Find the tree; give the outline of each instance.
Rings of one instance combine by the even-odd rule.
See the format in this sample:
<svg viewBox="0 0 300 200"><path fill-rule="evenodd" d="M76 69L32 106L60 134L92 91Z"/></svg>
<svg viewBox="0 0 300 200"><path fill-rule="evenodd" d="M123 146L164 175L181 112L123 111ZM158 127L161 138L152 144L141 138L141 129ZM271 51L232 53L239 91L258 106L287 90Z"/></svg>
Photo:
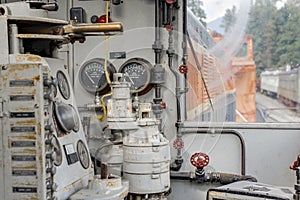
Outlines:
<svg viewBox="0 0 300 200"><path fill-rule="evenodd" d="M256 0L251 10L248 25L247 33L252 34L254 39L254 57L258 71L261 69L267 69L269 70L285 66L288 64L296 65L300 64L300 58L299 54L300 50L300 26L298 25L300 20L300 0L287 0L283 7L279 8L275 7L278 0Z"/></svg>
<svg viewBox="0 0 300 200"><path fill-rule="evenodd" d="M299 35L300 29L299 25L300 17L299 9L300 7L299 0L291 0L286 3L284 7L280 9L279 13L281 14L281 20L285 22L281 24L281 25L277 43L278 44L277 49L277 55L279 58L278 62L278 66L284 66L284 65L293 63L294 64L299 64L300 62L299 51L300 53L300 39Z"/></svg>
<svg viewBox="0 0 300 200"><path fill-rule="evenodd" d="M202 9L203 3L201 0L188 0L188 6L194 14L197 18L198 16L199 21L206 27L206 15L204 10Z"/></svg>
<svg viewBox="0 0 300 200"><path fill-rule="evenodd" d="M274 67L277 59L275 54L277 45L276 42L278 38L278 28L276 25L276 23L278 16L276 5L277 0L256 0L254 5L252 6L248 23L247 32L248 34L252 34L254 39L254 57L256 64L257 68L270 68Z"/></svg>
<svg viewBox="0 0 300 200"><path fill-rule="evenodd" d="M221 27L224 28L225 33L229 31L236 21L236 6L233 6L232 9L226 9L226 11L224 17L223 16Z"/></svg>

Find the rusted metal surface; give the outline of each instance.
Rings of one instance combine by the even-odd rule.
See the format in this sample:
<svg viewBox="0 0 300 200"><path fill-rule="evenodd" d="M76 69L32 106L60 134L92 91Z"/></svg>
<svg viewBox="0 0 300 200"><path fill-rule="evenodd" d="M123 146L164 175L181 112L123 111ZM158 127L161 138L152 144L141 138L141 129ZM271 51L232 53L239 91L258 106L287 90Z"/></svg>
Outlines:
<svg viewBox="0 0 300 200"><path fill-rule="evenodd" d="M40 56L29 54L18 54L20 55L16 55L16 62L19 63L28 61L29 62L42 62L42 58ZM16 66L18 70L21 70L25 68L25 69L31 67L25 64L21 65L23 66Z"/></svg>
<svg viewBox="0 0 300 200"><path fill-rule="evenodd" d="M0 16L0 42L1 46L0 51L0 65L3 65L8 64L9 58L8 59L9 52L8 35L8 29L7 16Z"/></svg>
<svg viewBox="0 0 300 200"><path fill-rule="evenodd" d="M101 163L101 179L107 179L108 177L108 168L107 164Z"/></svg>
<svg viewBox="0 0 300 200"><path fill-rule="evenodd" d="M43 172L45 168L45 157L41 155L45 152L44 146L43 111L43 106L37 107L34 105L43 105L43 93L42 72L40 64L26 64L23 62L40 62L41 58L37 56L24 55L19 57L19 64L12 64L1 70L2 89L1 97L6 99L4 109L8 114L3 120L2 138L3 144L2 148L4 157L2 159L6 164L1 168L5 174L10 175L5 177L5 190L4 199L10 198L13 199L23 199L25 194L27 199L33 199L46 198L45 185L45 175ZM23 101L18 100L19 97L23 98L29 96L34 98ZM20 84L26 82L31 83L25 86Z"/></svg>
<svg viewBox="0 0 300 200"><path fill-rule="evenodd" d="M205 88L201 75L198 70L196 64L195 60L193 57L190 49L188 49L189 58L188 67L188 75L189 91L187 94L187 109L188 113L192 111L194 113L199 114L211 108L209 101L209 96L213 102L220 100L222 96L233 91L234 87L231 70L231 68L221 69L217 59L212 55L204 48L196 45L197 50L197 57L200 63L204 81L207 87ZM226 106L225 101L223 106L227 107Z"/></svg>
<svg viewBox="0 0 300 200"><path fill-rule="evenodd" d="M67 40L69 39L63 36L57 35L41 34L18 34L17 37L23 39L40 39L55 40L64 41L62 40Z"/></svg>
<svg viewBox="0 0 300 200"><path fill-rule="evenodd" d="M65 34L74 33L93 32L118 32L123 31L123 27L121 23L117 22L113 22L115 23L108 23L90 24L79 24L73 25L71 24L63 26L64 32Z"/></svg>
<svg viewBox="0 0 300 200"><path fill-rule="evenodd" d="M243 42L247 44L247 54L243 57L232 57L230 65L226 69L221 72L223 80L223 85L226 91L235 90L236 112L236 121L241 122L256 122L256 70L255 63L253 57L253 39L252 35L245 35ZM223 35L221 35L213 31L211 34L217 42L221 41L223 39Z"/></svg>
<svg viewBox="0 0 300 200"><path fill-rule="evenodd" d="M248 60L247 60L243 63L241 59L240 58L238 62L234 60L233 61L233 67L236 72L235 74L236 88L236 108L238 112L242 114L243 118L238 113L236 116L236 120L239 122L245 122L245 119L246 119L247 122L255 122L256 120L256 70L253 60L252 62Z"/></svg>

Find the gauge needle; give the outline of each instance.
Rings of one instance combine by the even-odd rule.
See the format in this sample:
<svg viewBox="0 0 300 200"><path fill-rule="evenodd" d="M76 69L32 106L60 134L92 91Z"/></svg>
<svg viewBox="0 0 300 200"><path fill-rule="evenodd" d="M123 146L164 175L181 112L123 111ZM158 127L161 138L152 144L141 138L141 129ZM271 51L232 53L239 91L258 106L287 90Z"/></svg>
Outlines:
<svg viewBox="0 0 300 200"><path fill-rule="evenodd" d="M129 78L130 82L134 85L134 83L132 79L127 72L125 73L128 78Z"/></svg>
<svg viewBox="0 0 300 200"><path fill-rule="evenodd" d="M87 72L86 70L85 72L87 76L93 84L95 84L94 80L91 78Z"/></svg>

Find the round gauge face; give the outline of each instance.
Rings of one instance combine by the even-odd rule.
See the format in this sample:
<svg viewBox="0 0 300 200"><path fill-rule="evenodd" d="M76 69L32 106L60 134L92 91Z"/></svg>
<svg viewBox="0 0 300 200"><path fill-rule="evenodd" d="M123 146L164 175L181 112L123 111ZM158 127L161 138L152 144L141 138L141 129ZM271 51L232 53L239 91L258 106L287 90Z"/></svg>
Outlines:
<svg viewBox="0 0 300 200"><path fill-rule="evenodd" d="M66 98L66 100L70 98L70 89L67 79L65 75L62 71L58 71L57 74L57 78L59 90L62 95L65 100Z"/></svg>
<svg viewBox="0 0 300 200"><path fill-rule="evenodd" d="M62 162L62 153L60 145L58 140L54 135L53 137L53 148L56 155L55 158L54 163L56 166L60 166Z"/></svg>
<svg viewBox="0 0 300 200"><path fill-rule="evenodd" d="M96 59L89 60L88 62L84 63L80 70L79 75L79 79L81 84L84 88L86 90L89 92L99 92L101 95L109 90L109 86L106 80L105 72L104 67L105 60L100 58L96 58ZM112 79L112 76L116 71L114 67L111 63L107 62L107 69L111 79Z"/></svg>
<svg viewBox="0 0 300 200"><path fill-rule="evenodd" d="M56 122L59 128L62 132L68 133L72 131L72 130L76 132L79 130L80 119L75 109L72 105L63 103L62 102L58 103L58 102L54 104L54 111Z"/></svg>
<svg viewBox="0 0 300 200"><path fill-rule="evenodd" d="M80 120L75 108L75 107L72 106L72 105L68 105L72 107L73 111L74 125L75 123L73 130L73 131L78 132L79 130L80 124Z"/></svg>
<svg viewBox="0 0 300 200"><path fill-rule="evenodd" d="M121 66L120 71L122 73L127 73L129 77L125 79L129 82L131 82L131 89L133 93L138 93L139 95L147 93L152 87L150 83L151 72L150 70L152 66L149 62L143 59L139 58L134 58L129 60Z"/></svg>
<svg viewBox="0 0 300 200"><path fill-rule="evenodd" d="M77 151L80 162L83 168L87 169L89 166L89 162L90 162L89 158L89 154L87 149L84 143L82 142L84 141L79 140L77 144Z"/></svg>

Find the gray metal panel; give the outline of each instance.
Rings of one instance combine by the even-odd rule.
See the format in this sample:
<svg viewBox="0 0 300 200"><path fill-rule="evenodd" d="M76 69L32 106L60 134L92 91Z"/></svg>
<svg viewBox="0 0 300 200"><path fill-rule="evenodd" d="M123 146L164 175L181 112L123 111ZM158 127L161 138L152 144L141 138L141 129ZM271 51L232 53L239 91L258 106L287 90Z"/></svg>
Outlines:
<svg viewBox="0 0 300 200"><path fill-rule="evenodd" d="M0 16L0 28L1 26L0 33L0 42L1 46L0 51L0 65L3 65L8 64L9 59L8 58L9 53L8 36L8 31L7 16Z"/></svg>
<svg viewBox="0 0 300 200"><path fill-rule="evenodd" d="M85 135L83 128L81 123L80 123L78 132L71 131L71 132L62 136L58 137L59 142L63 152L63 157L62 164L57 167L56 173L54 176L54 181L58 186L55 195L58 199L67 199L70 195L83 188L87 186L88 181L93 173L92 164L90 157L89 160L89 165L87 169L84 169L79 161L72 164L68 164L63 146L66 145L73 144L74 149L78 153L76 148L79 140L82 140L85 145L87 146ZM68 72L64 67L64 60L57 59L51 58L45 58L45 60L51 68L51 75L56 78L58 70L59 71L63 72L66 76L68 84L71 86L71 84L69 77L67 76ZM70 99L64 99L58 89L58 93L54 100L56 102L62 102L66 104L72 105L75 109L78 114L77 107L73 92L72 87L70 87ZM56 123L53 121L54 125Z"/></svg>
<svg viewBox="0 0 300 200"><path fill-rule="evenodd" d="M276 94L278 93L279 87L279 74L276 74L272 75L261 75L261 89L272 92Z"/></svg>
<svg viewBox="0 0 300 200"><path fill-rule="evenodd" d="M3 157L2 161L6 163L0 171L5 174L4 199L22 199L26 198L39 199L46 199L46 193L45 155L44 134L44 117L43 80L42 70L40 64L28 64L20 63L18 64L8 65L7 70L1 70L1 77L3 89L2 96L5 100L4 107L4 111L8 114L3 119L2 139L3 144L2 148L3 152ZM17 100L10 100L12 95L33 95L34 99L25 101Z"/></svg>
<svg viewBox="0 0 300 200"><path fill-rule="evenodd" d="M3 129L3 100L2 93L3 95L2 84L2 79L0 79L0 134L1 132L0 137L0 199L4 199L4 186L5 182L4 177L5 174L3 169L4 165L3 160L4 160L3 143L3 139L4 135L2 134L4 130ZM0 71L2 70L0 67Z"/></svg>
<svg viewBox="0 0 300 200"><path fill-rule="evenodd" d="M279 85L278 94L281 96L291 100L295 102L297 102L298 98L298 92L299 94L298 87L298 80L299 82L298 69L297 71L293 71L279 74Z"/></svg>

